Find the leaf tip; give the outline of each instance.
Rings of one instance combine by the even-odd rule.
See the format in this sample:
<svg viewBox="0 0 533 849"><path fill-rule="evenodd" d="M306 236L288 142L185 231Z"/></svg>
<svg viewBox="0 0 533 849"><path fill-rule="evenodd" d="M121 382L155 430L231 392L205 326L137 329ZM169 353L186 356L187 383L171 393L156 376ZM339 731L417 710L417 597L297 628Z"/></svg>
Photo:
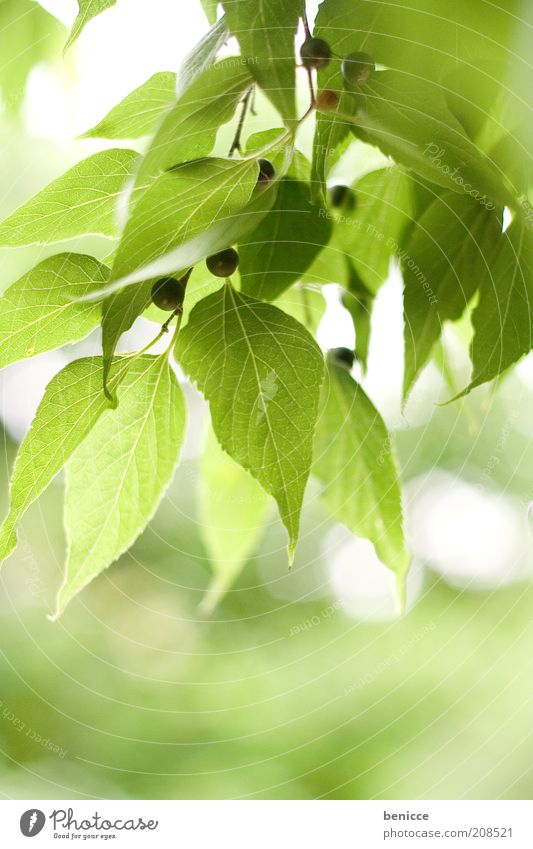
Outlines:
<svg viewBox="0 0 533 849"><path fill-rule="evenodd" d="M48 614L47 619L51 622L56 622L61 618L70 602L74 598L78 591L72 592L68 587L66 579L58 591L55 604L55 610L52 614Z"/></svg>
<svg viewBox="0 0 533 849"><path fill-rule="evenodd" d="M444 407L457 401L464 399L470 392L472 388L474 388L472 384L470 384L457 394L450 398L445 401L437 402L436 405L438 407Z"/></svg>
<svg viewBox="0 0 533 849"><path fill-rule="evenodd" d="M296 540L291 540L287 546L288 562L288 570L292 570L294 563L295 554L296 546Z"/></svg>
<svg viewBox="0 0 533 849"><path fill-rule="evenodd" d="M16 527L6 519L4 523L0 528L0 568L11 555L17 546L18 539Z"/></svg>
<svg viewBox="0 0 533 849"><path fill-rule="evenodd" d="M398 603L399 613L401 615L405 614L407 602L407 573L401 573L396 576L396 595Z"/></svg>
<svg viewBox="0 0 533 849"><path fill-rule="evenodd" d="M104 379L103 392L105 397L108 401L112 409L116 409L118 406L118 397L109 390L108 386L107 381L108 380Z"/></svg>

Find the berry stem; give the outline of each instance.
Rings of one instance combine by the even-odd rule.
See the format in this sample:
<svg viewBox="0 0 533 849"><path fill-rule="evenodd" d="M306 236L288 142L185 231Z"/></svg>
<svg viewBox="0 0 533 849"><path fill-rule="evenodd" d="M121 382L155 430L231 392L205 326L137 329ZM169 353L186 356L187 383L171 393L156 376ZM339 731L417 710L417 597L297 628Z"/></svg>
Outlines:
<svg viewBox="0 0 533 849"><path fill-rule="evenodd" d="M310 108L314 108L316 101L314 86L313 79L312 71L310 68L306 68L306 72L307 74L310 92Z"/></svg>
<svg viewBox="0 0 533 849"><path fill-rule="evenodd" d="M316 101L311 103L309 107L303 115L298 119L296 127L297 128L303 123L316 108Z"/></svg>
<svg viewBox="0 0 533 849"><path fill-rule="evenodd" d="M123 367L117 373L109 382L105 382L103 389L105 397L116 407L118 403L116 396L116 390L118 386L130 367L136 360L150 349L157 343L169 329L162 327L157 336L141 349L133 354L126 357Z"/></svg>
<svg viewBox="0 0 533 849"><path fill-rule="evenodd" d="M181 327L183 316L183 309L182 307L173 315L177 315L177 320L173 335L170 343L166 350L165 355L168 359L170 355L172 350L174 349L175 343Z"/></svg>
<svg viewBox="0 0 533 849"><path fill-rule="evenodd" d="M255 117L257 115L256 106L256 88L254 85L252 88L252 93L250 103L250 114Z"/></svg>
<svg viewBox="0 0 533 849"><path fill-rule="evenodd" d="M308 78L310 93L310 98L311 108L315 107L316 100L313 81L312 71L310 68L306 68ZM312 38L309 25L305 3L302 17L306 39Z"/></svg>
<svg viewBox="0 0 533 849"><path fill-rule="evenodd" d="M168 331L167 322L165 322L156 336L146 345L132 356L129 361L129 364L152 348ZM174 314L173 313L168 322L172 318Z"/></svg>

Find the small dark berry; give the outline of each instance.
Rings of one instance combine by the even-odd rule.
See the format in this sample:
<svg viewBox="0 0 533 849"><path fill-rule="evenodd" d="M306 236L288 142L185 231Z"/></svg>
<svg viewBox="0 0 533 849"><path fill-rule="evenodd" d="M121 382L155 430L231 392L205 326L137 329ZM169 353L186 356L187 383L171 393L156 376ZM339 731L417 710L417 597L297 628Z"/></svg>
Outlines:
<svg viewBox="0 0 533 849"><path fill-rule="evenodd" d="M333 360L338 363L346 366L350 369L353 367L355 356L353 351L345 347L339 347L334 349L330 350L330 355Z"/></svg>
<svg viewBox="0 0 533 849"><path fill-rule="evenodd" d="M364 52L354 52L345 57L341 65L341 70L345 80L352 85L363 85L368 81L375 71L375 64L373 58L368 54Z"/></svg>
<svg viewBox="0 0 533 849"><path fill-rule="evenodd" d="M153 285L151 295L152 302L160 309L166 311L174 311L178 309L182 306L185 293L185 280L169 277L158 279Z"/></svg>
<svg viewBox="0 0 533 849"><path fill-rule="evenodd" d="M334 208L343 207L350 210L354 210L356 203L355 195L351 188L345 185L339 184L330 188L330 200L331 204Z"/></svg>
<svg viewBox="0 0 533 849"><path fill-rule="evenodd" d="M317 94L316 103L317 108L323 111L329 111L335 109L339 102L339 96L335 91L324 89Z"/></svg>
<svg viewBox="0 0 533 849"><path fill-rule="evenodd" d="M260 170L259 172L258 181L261 184L267 184L274 178L275 174L275 169L272 163L268 160L263 158L259 158L258 162Z"/></svg>
<svg viewBox="0 0 533 849"><path fill-rule="evenodd" d="M329 64L332 55L330 46L324 39L309 37L303 43L300 50L300 55L303 66L308 69L321 69L325 67Z"/></svg>
<svg viewBox="0 0 533 849"><path fill-rule="evenodd" d="M206 259L206 264L209 271L214 275L218 277L228 277L232 275L238 267L239 261L239 255L235 249L229 248L211 256Z"/></svg>

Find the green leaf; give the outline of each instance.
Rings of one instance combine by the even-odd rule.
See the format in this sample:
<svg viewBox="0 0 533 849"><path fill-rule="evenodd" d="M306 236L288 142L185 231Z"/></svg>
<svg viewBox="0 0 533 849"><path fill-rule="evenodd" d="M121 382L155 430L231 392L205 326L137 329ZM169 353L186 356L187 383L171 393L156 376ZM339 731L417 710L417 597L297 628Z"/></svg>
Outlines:
<svg viewBox="0 0 533 849"><path fill-rule="evenodd" d="M516 52L520 26L519 6L516 2L487 4L484 0L471 0L467 3L449 4L444 15L440 0L415 0L408 4L401 0L323 0L317 15L314 34L327 40L336 56L342 57L354 51L364 51L370 54L376 63L401 72L432 87L438 97L444 92L462 105L461 112L471 120L473 113L479 112L487 116L487 104L492 104L503 82L507 101L509 97L508 75L510 50ZM342 89L340 62L332 62L318 77L327 76L330 87Z"/></svg>
<svg viewBox="0 0 533 849"><path fill-rule="evenodd" d="M354 184L356 195L356 209L352 212L342 210L339 216L338 241L349 256L353 265L369 290L375 293L388 277L391 257L398 252L403 232L412 220L413 210L411 195L412 181L401 168L391 167L370 172Z"/></svg>
<svg viewBox="0 0 533 849"><path fill-rule="evenodd" d="M400 251L405 248L411 236L412 231L416 228L417 223L426 211L436 199L442 195L446 190L432 183L425 181L411 173L411 197L412 219L404 228L399 240L400 246Z"/></svg>
<svg viewBox="0 0 533 849"><path fill-rule="evenodd" d="M204 10L207 19L209 24L211 25L215 23L217 19L218 0L201 0L201 4Z"/></svg>
<svg viewBox="0 0 533 849"><path fill-rule="evenodd" d="M186 416L183 394L165 355L155 357L144 355L137 360L128 374L128 383L121 383L120 402L117 408L105 412L68 462L65 507L65 520L68 548L65 580L59 592L56 615L60 615L73 597L131 546L153 515L171 479L179 457L184 436Z"/></svg>
<svg viewBox="0 0 533 849"><path fill-rule="evenodd" d="M313 472L324 485L323 498L330 512L354 533L370 540L374 545L380 560L396 574L401 592L411 559L406 550L402 522L401 495L397 471L386 426L379 414L360 386L353 379L345 366L334 361L330 354L326 380L322 390L321 411L316 432Z"/></svg>
<svg viewBox="0 0 533 849"><path fill-rule="evenodd" d="M203 609L207 612L211 611L232 584L254 551L264 531L264 523L270 507L269 499L259 483L221 448L211 428L208 433L204 450L200 463L201 485L199 497L201 532L211 562L213 577L202 604Z"/></svg>
<svg viewBox="0 0 533 849"><path fill-rule="evenodd" d="M196 382L209 403L214 431L224 450L237 462L250 472L277 501L282 520L289 532L289 559L292 560L298 536L300 510L311 463L313 434L318 408L319 394L323 373L323 360L319 349L308 331L292 318L274 306L238 293L227 283L223 289L200 302L192 312L188 325L179 334L176 345L176 356L187 375Z"/></svg>
<svg viewBox="0 0 533 849"><path fill-rule="evenodd" d="M318 285L335 283L345 288L348 284L350 269L350 262L349 258L338 244L336 237L336 231L334 226L332 236L329 242L317 256L311 266L302 274L301 281L305 284L309 284L314 286Z"/></svg>
<svg viewBox="0 0 533 849"><path fill-rule="evenodd" d="M38 3L31 0L3 0L0 4L0 83L3 105L9 112L16 113L23 103L28 76L32 68L39 63L52 61L60 50L60 46L64 36L64 28L55 17L50 14Z"/></svg>
<svg viewBox="0 0 533 849"><path fill-rule="evenodd" d="M241 189L249 188L249 169L258 174L258 167L255 157L238 160L207 159L184 164L176 169L171 169L170 174L175 174L183 169L184 178L189 168L200 175L205 162L208 174L216 170L214 163L223 162L221 178L227 169L229 177L225 192L221 184L215 187L215 175L205 183L201 183L201 190L195 194L194 189L197 183L186 185L187 193L191 195L192 222L198 223L198 231L193 237L189 229L179 228L179 236L185 238L179 245L148 261L106 286L100 297L148 278L184 272L209 256L238 242L254 229L271 208L275 200L279 181L289 169L294 149L288 132L284 130L284 136L256 153L272 159L276 165L276 178L266 185L257 182L250 193L248 202L227 217L228 199L232 205L240 190L231 178L231 167L235 167L233 174L234 180L243 180ZM150 187L152 200L146 202L143 196L143 209L157 230L156 214L149 216L151 202L156 202L159 180ZM176 198L172 183L161 193L171 195L169 206L180 207L180 215L188 211L181 208L180 199ZM213 195L220 190L222 205L217 206ZM142 232L139 236L139 244L146 249L145 239ZM193 218L196 210L198 214L197 221ZM163 222L163 230L169 223ZM139 210L135 209L135 217Z"/></svg>
<svg viewBox="0 0 533 849"><path fill-rule="evenodd" d="M47 186L8 217L0 226L0 247L16 247L37 244L48 244L67 240L84 234L99 234L110 237L117 236L116 208L118 199L127 181L133 177L139 156L135 151L124 149L112 149L97 153L83 160Z"/></svg>
<svg viewBox="0 0 533 849"><path fill-rule="evenodd" d="M141 165L136 184L144 184L171 167L189 160L197 160L208 155L213 149L219 128L232 118L243 94L253 81L248 68L234 58L227 58L208 68L190 84L166 115L153 140Z"/></svg>
<svg viewBox="0 0 533 849"><path fill-rule="evenodd" d="M354 352L364 371L366 371L367 365L371 328L371 317L375 296L373 292L368 289L348 259L348 276L346 286L346 290L342 295L342 303L346 310L350 313L354 327L356 336Z"/></svg>
<svg viewBox="0 0 533 849"><path fill-rule="evenodd" d="M48 385L30 428L18 451L10 486L10 511L0 530L0 562L6 559L16 546L17 538L16 529L19 521L28 508L48 486L89 432L108 404L102 392L102 360L98 356L72 362L56 375Z"/></svg>
<svg viewBox="0 0 533 849"><path fill-rule="evenodd" d="M172 255L173 249L192 243L191 254L181 267L190 267L207 254L195 249L194 240L215 224L221 222L225 232L230 226L232 217L238 214L248 202L256 185L259 168L254 159L236 161L216 158L207 158L181 165L157 178L141 198L127 224L118 249L111 277L112 281L127 278L140 270L141 279L159 275L159 269L151 271L151 262L166 254ZM171 259L173 270L180 267ZM221 247L227 247L230 242L224 242Z"/></svg>
<svg viewBox="0 0 533 849"><path fill-rule="evenodd" d="M101 288L109 276L109 269L90 256L72 253L65 253L50 257L36 266L8 288L0 299L0 369L12 363L84 338L98 325L100 309L97 304L76 300L92 291Z"/></svg>
<svg viewBox="0 0 533 849"><path fill-rule="evenodd" d="M313 147L311 185L314 199L325 195L326 178L331 169L339 159L351 138L351 120L355 116L358 106L358 99L353 92L345 92L340 60L334 58L325 68L320 70L317 75L318 89L334 91L340 97L336 109L326 112L317 111ZM313 35L328 42L337 56L345 56L359 47L353 46L362 12L360 1L352 0L346 9L343 3L337 2L321 2L317 13ZM335 23L340 16L341 24L338 32Z"/></svg>
<svg viewBox="0 0 533 849"><path fill-rule="evenodd" d="M284 292L281 296L276 299L275 305L290 315L307 328L311 333L315 334L326 311L326 303L320 290L297 284Z"/></svg>
<svg viewBox="0 0 533 849"><path fill-rule="evenodd" d="M275 169L274 179L266 187L265 193L274 187L277 193L279 186L279 182L282 177L288 177L305 182L309 180L309 174L302 176L305 171L307 161L302 153L294 148L294 141L289 131L279 128L272 128L253 133L246 139L246 155L254 155L269 158Z"/></svg>
<svg viewBox="0 0 533 849"><path fill-rule="evenodd" d="M223 4L226 15L228 29L238 40L242 54L255 80L263 89L286 123L290 125L296 118L296 67L294 41L300 16L303 11L303 4L297 0L226 0Z"/></svg>
<svg viewBox="0 0 533 849"><path fill-rule="evenodd" d="M82 138L133 139L140 138L153 132L157 123L176 98L176 74L169 72L161 72L155 74L148 80L128 95L116 106L93 128L83 134Z"/></svg>
<svg viewBox="0 0 533 849"><path fill-rule="evenodd" d="M108 378L117 345L123 333L130 329L136 320L147 308L150 303L153 280L143 282L132 288L124 289L115 292L105 299L101 306L102 320L103 381L104 389L108 398L115 403L115 399L109 391L107 386Z"/></svg>
<svg viewBox="0 0 533 849"><path fill-rule="evenodd" d="M428 84L424 80L393 71L377 72L364 89L364 96L354 120L354 130L362 140L378 146L382 152L411 168L422 177L443 187L461 193L465 193L485 204L513 205L513 199L503 183L500 175L485 155L470 141L461 125L449 109L444 98L433 85Z"/></svg>
<svg viewBox="0 0 533 849"><path fill-rule="evenodd" d="M533 233L529 227L516 219L500 238L491 262L490 274L485 276L480 289L479 302L472 319L474 334L472 345L473 374L471 383L467 391L496 377L533 348Z"/></svg>
<svg viewBox="0 0 533 849"><path fill-rule="evenodd" d="M209 67L213 64L219 51L229 38L225 19L223 16L194 47L183 61L178 74L177 85L177 95L181 96L186 89Z"/></svg>
<svg viewBox="0 0 533 849"><path fill-rule="evenodd" d="M328 240L331 233L331 224L323 207L310 204L308 186L296 180L285 178L280 181L277 197L273 207L249 237L239 245L242 291L261 299L274 300L306 271Z"/></svg>
<svg viewBox="0 0 533 849"><path fill-rule="evenodd" d="M79 36L87 23L92 19L116 4L116 0L78 0L78 4L79 10L68 39L64 48L64 53L70 48Z"/></svg>
<svg viewBox="0 0 533 849"><path fill-rule="evenodd" d="M324 79L328 69L319 73L320 86L324 89L335 90L339 97L339 101L336 108L330 112L317 111L313 147L311 180L312 200L325 199L326 176L340 158L348 143L352 141L350 130L354 127L352 122L356 113L358 104L355 96L336 89L331 79Z"/></svg>
<svg viewBox="0 0 533 849"><path fill-rule="evenodd" d="M430 357L434 345L440 336L443 322L458 320L478 288L491 288L494 284L494 270L492 266L494 247L501 236L501 216L466 196L447 191L429 206L413 229L401 258L404 276L405 360L404 393L405 399L419 373Z"/></svg>

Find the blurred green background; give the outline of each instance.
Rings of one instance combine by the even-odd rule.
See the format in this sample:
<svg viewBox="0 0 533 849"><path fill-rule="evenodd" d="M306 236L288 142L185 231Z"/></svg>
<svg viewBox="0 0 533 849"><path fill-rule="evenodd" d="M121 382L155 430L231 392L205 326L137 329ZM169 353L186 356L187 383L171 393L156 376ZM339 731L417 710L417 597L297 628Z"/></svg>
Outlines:
<svg viewBox="0 0 533 849"><path fill-rule="evenodd" d="M286 573L284 532L272 517L257 553L216 611L207 617L199 607L211 575L198 512L198 444L193 440L158 515L133 549L77 598L58 623L47 620L60 581L64 551L61 479L54 484L25 518L20 547L0 573L0 794L3 798L530 798L533 791L533 742L531 735L533 684L533 560L527 514L531 500L533 368L530 357L495 388L480 388L461 404L436 407L452 393L433 365L426 371L404 416L400 412L397 345L401 345L399 282L393 273L376 310L368 390L394 430L407 494L406 504L415 559L408 612L400 618L395 614L390 577L368 549L354 544L326 518L312 485L304 513L302 539L293 573ZM11 55L3 54L4 107L0 119L0 211L2 216L95 146L69 141L155 70L174 70L183 52L206 27L199 10L153 45L140 15L128 17L123 4L88 26L75 55L61 63L62 26L31 4L2 0L0 10L3 44L13 41ZM4 422L0 479L0 507L6 512L8 476L19 440L47 380L66 360L55 353L5 371L0 381L0 413ZM1 290L45 253L37 250L0 251ZM466 382L465 327L445 337L446 363L459 387ZM323 339L350 342L335 313L323 329ZM40 45L28 66L27 92L20 44ZM192 432L201 428L201 405L191 392ZM166 0L156 0L150 18L174 14ZM109 243L85 240L83 248L105 257ZM93 339L64 354L66 358L95 349ZM27 14L33 22L15 42L13 34ZM129 43L118 40L127 19ZM64 3L46 3L60 14Z"/></svg>

